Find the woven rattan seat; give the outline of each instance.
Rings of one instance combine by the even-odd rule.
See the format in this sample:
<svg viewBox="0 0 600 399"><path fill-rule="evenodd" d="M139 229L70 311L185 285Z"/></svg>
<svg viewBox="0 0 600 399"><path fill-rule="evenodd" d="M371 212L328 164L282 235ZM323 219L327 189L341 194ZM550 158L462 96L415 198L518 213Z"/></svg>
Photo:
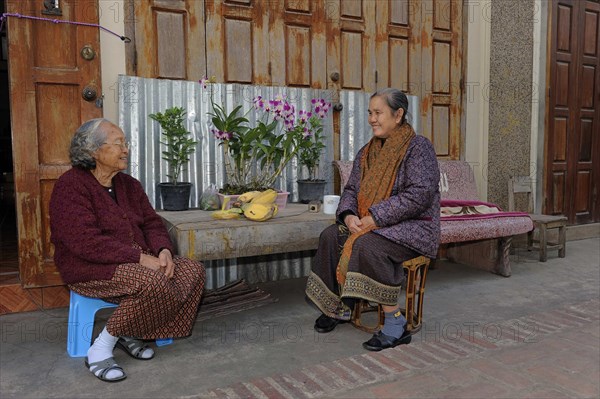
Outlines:
<svg viewBox="0 0 600 399"><path fill-rule="evenodd" d="M407 320L407 325L406 330L413 334L419 331L422 325L423 307L424 296L427 273L430 263L430 259L424 256L420 256L401 263L406 274L405 303L405 308L401 308L402 313ZM372 333L381 329L384 323L384 313L381 304L374 304L362 299L356 302L352 315L351 322L354 327L367 332ZM378 321L376 325L370 326L363 324L362 319L362 313L376 311L378 312Z"/></svg>

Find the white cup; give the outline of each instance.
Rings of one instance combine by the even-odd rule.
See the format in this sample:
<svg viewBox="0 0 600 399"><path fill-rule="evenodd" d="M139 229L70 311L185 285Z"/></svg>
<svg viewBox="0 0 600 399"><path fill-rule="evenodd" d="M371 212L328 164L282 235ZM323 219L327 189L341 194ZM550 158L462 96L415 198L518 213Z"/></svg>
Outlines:
<svg viewBox="0 0 600 399"><path fill-rule="evenodd" d="M323 205L323 213L328 214L335 214L340 201L340 196L336 195L326 195L324 196Z"/></svg>

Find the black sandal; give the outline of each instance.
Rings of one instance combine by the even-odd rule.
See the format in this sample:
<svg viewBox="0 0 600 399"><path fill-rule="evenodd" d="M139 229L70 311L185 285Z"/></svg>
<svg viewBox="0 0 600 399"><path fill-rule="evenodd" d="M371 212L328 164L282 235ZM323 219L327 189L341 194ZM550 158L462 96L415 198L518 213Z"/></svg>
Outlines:
<svg viewBox="0 0 600 399"><path fill-rule="evenodd" d="M142 341L140 340L129 338L131 339L127 340L122 337L120 337L117 342L116 346L123 350L129 355L134 358L140 360L151 360L154 356L154 352L151 357L146 358L142 356L145 350L149 349L151 350L152 348Z"/></svg>
<svg viewBox="0 0 600 399"><path fill-rule="evenodd" d="M315 321L314 328L316 332L323 333L328 333L334 330L337 325L340 324L347 323L347 321L337 319L329 317L323 314Z"/></svg>
<svg viewBox="0 0 600 399"><path fill-rule="evenodd" d="M106 382L116 382L124 380L127 377L122 367L119 366L115 361L113 357L111 357L104 360L92 363L88 363L87 357L84 363L87 369L95 375L99 379ZM121 371L122 375L118 377L110 379L106 377L107 373L113 370ZM100 374L96 374L97 371Z"/></svg>
<svg viewBox="0 0 600 399"><path fill-rule="evenodd" d="M369 340L363 343L364 348L370 351L380 351L384 349L391 348L404 344L408 344L412 341L412 337L409 331L405 331L400 338L395 338L387 335L379 331Z"/></svg>

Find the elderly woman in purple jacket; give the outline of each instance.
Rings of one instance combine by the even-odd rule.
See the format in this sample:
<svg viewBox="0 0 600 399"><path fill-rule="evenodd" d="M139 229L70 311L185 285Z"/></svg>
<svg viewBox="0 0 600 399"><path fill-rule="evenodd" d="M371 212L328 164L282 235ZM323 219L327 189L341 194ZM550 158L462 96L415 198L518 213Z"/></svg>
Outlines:
<svg viewBox="0 0 600 399"><path fill-rule="evenodd" d="M118 305L100 334L88 351L85 365L100 380L112 382L124 379L127 375L112 357L115 345L137 360L151 360L155 351L141 340L190 336L204 287L205 273L203 264L173 255L173 248L167 231L160 218L152 207L139 181L121 171L126 169L129 152L129 144L120 128L106 119L94 119L84 123L76 132L70 145L70 157L73 168L62 175L55 184L50 201L51 240L55 247L54 260L63 280L71 290L85 296L101 298Z"/></svg>
<svg viewBox="0 0 600 399"><path fill-rule="evenodd" d="M405 279L402 262L421 255L435 259L440 239L440 217L439 170L435 151L430 141L422 136L417 136L406 119L408 104L407 96L399 90L389 88L378 91L371 96L368 112L374 137L357 153L350 177L345 187L336 213L337 223L324 230L321 235L319 245L307 283L306 295L323 313L315 322L314 329L320 333L329 333L340 323L350 320L353 302L358 298L382 304L385 315L384 327L362 346L368 350L376 351L409 343L411 338L406 328L406 320L399 310L398 300L402 284Z"/></svg>

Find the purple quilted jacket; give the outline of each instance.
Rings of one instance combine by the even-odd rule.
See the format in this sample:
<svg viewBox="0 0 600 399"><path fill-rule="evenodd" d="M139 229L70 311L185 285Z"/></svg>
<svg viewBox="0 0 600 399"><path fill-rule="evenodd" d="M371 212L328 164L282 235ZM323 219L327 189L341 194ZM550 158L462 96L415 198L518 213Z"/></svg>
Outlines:
<svg viewBox="0 0 600 399"><path fill-rule="evenodd" d="M439 171L437 158L433 146L429 140L422 136L417 136L412 139L403 161L399 168L390 198L373 205L369 209L378 228L374 232L430 258L436 257L440 240L440 214ZM348 211L358 215L357 194L360 189L360 162L365 146L358 153L354 161L351 174L343 192L337 211L338 221L341 214Z"/></svg>
<svg viewBox="0 0 600 399"><path fill-rule="evenodd" d="M140 182L128 175L119 172L113 179L118 205L89 171L76 168L72 168L61 176L55 184L51 197L49 209L50 215L51 240L55 247L54 260L64 282L68 284L93 280L106 280L112 278L118 264L139 262L141 250L134 248L133 243L137 243L144 250L157 254L161 248L167 248L173 253L173 248L167 231L160 217L151 206Z"/></svg>

